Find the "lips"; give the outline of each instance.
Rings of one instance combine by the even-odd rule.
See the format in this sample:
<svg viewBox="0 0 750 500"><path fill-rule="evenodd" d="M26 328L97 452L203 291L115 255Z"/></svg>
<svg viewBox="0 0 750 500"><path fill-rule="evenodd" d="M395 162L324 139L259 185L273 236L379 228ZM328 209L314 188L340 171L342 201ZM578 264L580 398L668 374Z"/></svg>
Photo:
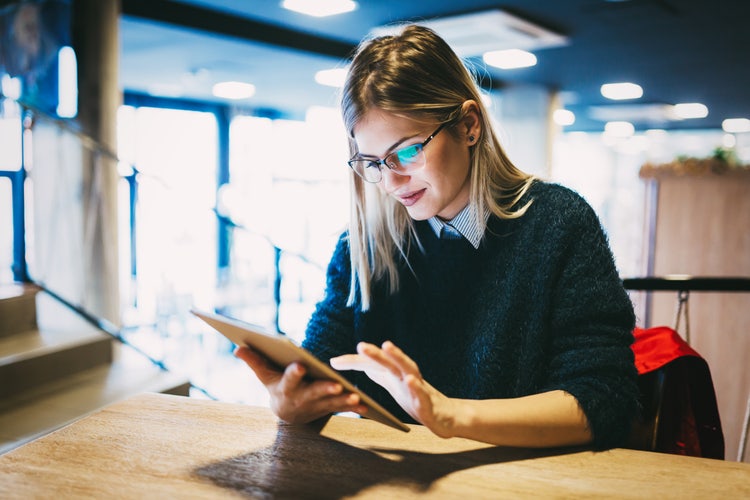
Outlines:
<svg viewBox="0 0 750 500"><path fill-rule="evenodd" d="M395 195L403 205L407 207L414 205L424 195L426 188L420 190L407 193L400 195Z"/></svg>

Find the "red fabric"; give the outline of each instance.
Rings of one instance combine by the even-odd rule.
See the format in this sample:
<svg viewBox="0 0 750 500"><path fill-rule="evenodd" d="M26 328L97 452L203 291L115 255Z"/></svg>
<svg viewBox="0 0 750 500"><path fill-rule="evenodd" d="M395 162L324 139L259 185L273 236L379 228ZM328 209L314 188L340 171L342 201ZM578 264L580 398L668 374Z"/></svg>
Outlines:
<svg viewBox="0 0 750 500"><path fill-rule="evenodd" d="M682 356L689 356L702 357L687 344L674 329L667 327L655 327L644 329L636 327L633 332L635 340L631 347L635 355L635 362L637 370L640 375L653 371Z"/></svg>

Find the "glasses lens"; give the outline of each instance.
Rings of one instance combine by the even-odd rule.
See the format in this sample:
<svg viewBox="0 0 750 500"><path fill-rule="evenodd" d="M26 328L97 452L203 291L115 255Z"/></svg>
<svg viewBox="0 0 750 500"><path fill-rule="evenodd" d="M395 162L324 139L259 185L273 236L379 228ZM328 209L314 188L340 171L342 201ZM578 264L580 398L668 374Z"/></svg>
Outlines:
<svg viewBox="0 0 750 500"><path fill-rule="evenodd" d="M366 181L376 183L380 181L381 175L380 166L376 162L368 160L351 160L349 163L350 167L361 177Z"/></svg>
<svg viewBox="0 0 750 500"><path fill-rule="evenodd" d="M423 149L421 144L416 144L399 150L389 155L386 160L389 167L396 172L404 172L412 169L421 167L424 162L424 158Z"/></svg>

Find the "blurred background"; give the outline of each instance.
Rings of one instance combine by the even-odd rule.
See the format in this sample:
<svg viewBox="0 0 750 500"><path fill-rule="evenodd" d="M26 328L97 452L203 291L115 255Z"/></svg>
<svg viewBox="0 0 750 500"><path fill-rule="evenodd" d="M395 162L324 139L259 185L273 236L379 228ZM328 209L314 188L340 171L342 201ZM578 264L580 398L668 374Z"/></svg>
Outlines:
<svg viewBox="0 0 750 500"><path fill-rule="evenodd" d="M667 275L750 276L750 175L750 66L748 62L750 3L719 0L414 1L210 0L41 0L0 2L0 284L35 283L162 368L186 378L193 396L267 405L267 397L248 369L231 356L232 345L188 313L191 307L221 312L301 340L310 314L323 293L326 263L349 218L347 143L337 106L338 93L349 58L360 40L411 21L428 25L443 35L477 77L505 149L521 169L577 190L594 207L606 229L622 278ZM691 298L692 341L716 372L719 401L729 438L727 456L735 454L750 383L740 367L750 351L747 293L714 293ZM640 325L673 324L677 295L631 292Z"/></svg>

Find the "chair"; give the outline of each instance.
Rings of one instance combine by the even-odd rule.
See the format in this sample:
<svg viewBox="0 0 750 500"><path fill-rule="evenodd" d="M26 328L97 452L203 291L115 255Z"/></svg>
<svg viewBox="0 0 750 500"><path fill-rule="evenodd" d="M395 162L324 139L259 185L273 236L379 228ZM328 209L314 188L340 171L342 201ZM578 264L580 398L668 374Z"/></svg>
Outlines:
<svg viewBox="0 0 750 500"><path fill-rule="evenodd" d="M633 426L628 447L643 450L708 458L724 459L724 441L714 389L708 364L672 329L665 326L646 329L635 328L635 341L633 345L639 376L638 382L641 394L641 413Z"/></svg>

